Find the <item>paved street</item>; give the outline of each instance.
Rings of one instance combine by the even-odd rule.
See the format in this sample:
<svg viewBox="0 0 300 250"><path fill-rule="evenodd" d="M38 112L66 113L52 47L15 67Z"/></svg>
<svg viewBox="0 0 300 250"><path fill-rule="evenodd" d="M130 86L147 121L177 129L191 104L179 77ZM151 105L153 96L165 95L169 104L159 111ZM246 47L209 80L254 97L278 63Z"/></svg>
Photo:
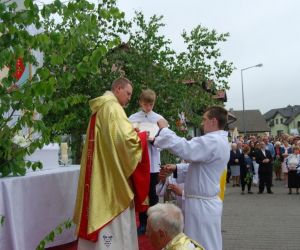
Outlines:
<svg viewBox="0 0 300 250"><path fill-rule="evenodd" d="M294 190L292 195L287 195L288 189L283 187L283 181L273 181L274 185L272 190L275 194L269 194L265 193L260 195L257 194L258 188L252 187L254 194L250 195L249 194L241 195L241 187L232 187L231 184L227 184L222 221L223 245L223 250L266 250L270 249L283 250L300 250L300 195L296 195Z"/></svg>

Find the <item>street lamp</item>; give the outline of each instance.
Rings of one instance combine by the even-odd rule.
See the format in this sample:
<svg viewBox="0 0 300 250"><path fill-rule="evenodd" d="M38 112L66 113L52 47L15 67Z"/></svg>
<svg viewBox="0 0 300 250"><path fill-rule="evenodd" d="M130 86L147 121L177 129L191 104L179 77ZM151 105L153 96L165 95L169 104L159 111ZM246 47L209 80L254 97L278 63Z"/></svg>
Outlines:
<svg viewBox="0 0 300 250"><path fill-rule="evenodd" d="M245 118L245 111L244 98L244 94L243 79L243 71L256 67L261 67L264 65L261 63L253 66L252 66L241 69L241 75L242 91L242 95L243 111L242 115L243 121L243 125L244 137L246 134Z"/></svg>

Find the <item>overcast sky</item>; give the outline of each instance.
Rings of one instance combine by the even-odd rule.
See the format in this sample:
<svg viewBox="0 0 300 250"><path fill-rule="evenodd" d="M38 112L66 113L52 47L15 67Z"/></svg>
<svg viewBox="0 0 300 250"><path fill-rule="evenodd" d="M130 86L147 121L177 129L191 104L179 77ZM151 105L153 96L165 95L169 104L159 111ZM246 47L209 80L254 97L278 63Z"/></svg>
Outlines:
<svg viewBox="0 0 300 250"><path fill-rule="evenodd" d="M229 79L230 90L227 91L228 100L225 107L237 110L242 110L241 69L262 63L264 67L251 68L243 72L245 104L245 109L258 109L263 113L275 108L281 108L290 105L300 105L300 0L173 0L117 0L119 8L126 13L126 19L131 19L136 11L142 11L147 19L154 14L164 16L163 22L167 25L160 31L172 41L173 49L179 52L185 49L181 34L183 30L189 31L200 24L210 29L214 29L219 33L229 32L230 36L227 42L221 44L222 59L233 62L236 69ZM96 3L100 0L89 0Z"/></svg>
<svg viewBox="0 0 300 250"><path fill-rule="evenodd" d="M227 42L221 45L222 58L233 62L236 69L229 79L230 89L227 93L228 100L225 107L237 110L242 110L241 69L258 64L263 62L263 67L246 70L243 74L244 83L245 109L259 109L263 114L271 109L300 104L300 0L187 0L183 1L175 0L118 0L118 7L125 12L127 18L133 17L135 9L142 11L147 18L155 14L164 16L163 22L167 25L161 32L171 40L174 48L178 52L184 50L184 44L180 35L184 29L188 31L199 24L211 29L215 29L220 33L229 32L230 36Z"/></svg>

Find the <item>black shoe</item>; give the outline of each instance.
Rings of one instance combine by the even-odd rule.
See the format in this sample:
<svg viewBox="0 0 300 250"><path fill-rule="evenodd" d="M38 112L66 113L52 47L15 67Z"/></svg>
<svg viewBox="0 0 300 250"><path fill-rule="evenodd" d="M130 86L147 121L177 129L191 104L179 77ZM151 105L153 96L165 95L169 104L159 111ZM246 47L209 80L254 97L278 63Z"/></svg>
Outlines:
<svg viewBox="0 0 300 250"><path fill-rule="evenodd" d="M137 228L137 232L138 236L143 235L146 233L146 226L145 225L141 225Z"/></svg>
<svg viewBox="0 0 300 250"><path fill-rule="evenodd" d="M264 193L259 191L257 194L262 194Z"/></svg>
<svg viewBox="0 0 300 250"><path fill-rule="evenodd" d="M266 192L269 194L273 194L273 192L271 191Z"/></svg>
<svg viewBox="0 0 300 250"><path fill-rule="evenodd" d="M289 195L293 193L291 192L290 190L288 193Z"/></svg>
<svg viewBox="0 0 300 250"><path fill-rule="evenodd" d="M253 192L252 191L248 191L248 194L253 194Z"/></svg>

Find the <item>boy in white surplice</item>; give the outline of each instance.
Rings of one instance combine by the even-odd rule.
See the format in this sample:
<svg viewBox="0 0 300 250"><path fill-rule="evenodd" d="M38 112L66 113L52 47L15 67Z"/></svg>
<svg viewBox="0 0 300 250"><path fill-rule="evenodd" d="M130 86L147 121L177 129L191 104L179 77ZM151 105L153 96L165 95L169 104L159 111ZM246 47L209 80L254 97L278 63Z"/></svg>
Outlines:
<svg viewBox="0 0 300 250"><path fill-rule="evenodd" d="M137 129L141 129L140 125L144 124L148 124L148 127L152 129L152 128L156 126L158 130L157 122L164 117L158 114L153 111L156 99L156 95L154 91L150 89L146 89L141 92L139 99L141 110L136 113L132 114L128 119L134 124ZM158 197L156 193L156 185L158 182L158 175L160 168L161 161L160 160L160 150L155 147L149 142L148 145L148 152L150 160L150 177L149 200L149 206L152 206L158 203ZM139 213L139 220L140 224L138 230L138 235L144 234L146 230L147 218L147 213L146 212L142 213ZM155 131L154 135L157 133Z"/></svg>

